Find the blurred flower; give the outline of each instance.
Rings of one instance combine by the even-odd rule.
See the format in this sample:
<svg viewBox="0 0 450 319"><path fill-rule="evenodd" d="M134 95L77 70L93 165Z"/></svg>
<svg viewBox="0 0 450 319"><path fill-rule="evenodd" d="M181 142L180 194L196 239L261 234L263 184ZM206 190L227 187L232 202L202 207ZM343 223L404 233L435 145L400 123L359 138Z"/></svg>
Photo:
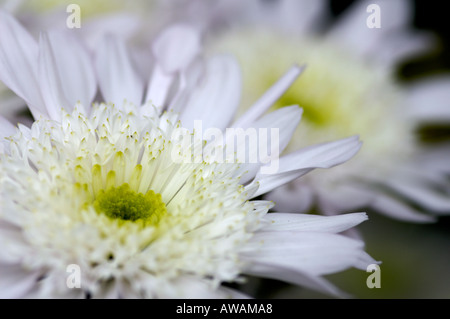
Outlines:
<svg viewBox="0 0 450 319"><path fill-rule="evenodd" d="M80 27L71 30L77 37L82 39L91 51L95 51L100 41L109 34L113 34L132 43L134 49L130 51L132 59L138 61L139 67L138 71L141 76L146 76L151 70L151 59L148 54L148 48L155 37L166 27L175 22L181 23L186 22L197 28L204 28L215 17L211 10L211 4L198 0L191 1L179 0L168 1L152 0L117 1L113 0L61 0L57 1L49 0L0 0L0 8L14 15L33 36L39 36L40 31L56 31L67 30L67 21L72 13L69 5L78 5L80 9ZM27 116L25 103L0 82L0 114L15 123L20 122L31 124ZM204 19L197 19L200 14Z"/></svg>
<svg viewBox="0 0 450 319"><path fill-rule="evenodd" d="M448 152L448 146L423 144L418 137L417 128L422 123L439 123L450 119L449 91L450 80L446 78L434 78L408 86L397 83L394 74L394 67L407 58L426 51L434 41L434 37L411 29L408 25L412 17L412 9L409 1L358 1L332 24L324 1L286 1L223 1L225 28L210 37L213 47L221 51L226 50L236 54L243 67L244 83L244 105L263 92L289 63L299 62L308 64L305 73L278 101L277 106L296 104L304 109L303 121L294 136L287 150L346 136L359 134L364 143L362 151L348 163L326 173L317 171L276 190L271 195L282 210L307 212L315 206L328 215L368 206L391 217L406 221L423 222L434 221L436 215L450 213L450 186L444 174L450 172L450 161L441 155ZM367 10L368 4L379 4L381 16L381 29L369 28L366 23L370 14Z"/></svg>
<svg viewBox="0 0 450 319"><path fill-rule="evenodd" d="M194 138L196 133L181 127L191 128L194 120L201 120L205 127L223 129L228 126L239 104L241 80L236 60L227 56L216 56L204 61L199 59L200 39L195 30L183 25L172 26L157 37L152 47L154 63L147 90L133 66L125 43L112 35L99 43L94 66L83 45L67 33L42 33L38 44L12 16L0 12L0 76L2 81L25 101L36 120L30 128L13 125L1 117L0 192L0 236L2 244L0 255L0 297L177 297L201 298L220 297L244 297L240 292L224 287L223 283L239 282L245 274L281 280L336 295L341 292L320 276L353 267L364 269L375 261L364 252L363 242L337 234L358 224L367 218L364 212L331 217L268 212L274 206L271 202L255 198L316 168L332 167L349 159L359 150L360 142L354 137L297 151L280 158L278 172L267 175L259 163L222 162L214 153L198 162L186 154L181 162L174 160L174 155L185 155L181 150L204 150L211 144ZM301 72L301 68L293 67L241 119L244 128L280 128L278 146L283 150L302 116L299 107L282 108L265 116L261 116ZM81 289L71 288L68 281L68 266L79 266ZM90 106L99 85L104 101ZM190 142L186 145L173 133L178 130ZM248 149L250 153L259 151L255 145L237 145Z"/></svg>

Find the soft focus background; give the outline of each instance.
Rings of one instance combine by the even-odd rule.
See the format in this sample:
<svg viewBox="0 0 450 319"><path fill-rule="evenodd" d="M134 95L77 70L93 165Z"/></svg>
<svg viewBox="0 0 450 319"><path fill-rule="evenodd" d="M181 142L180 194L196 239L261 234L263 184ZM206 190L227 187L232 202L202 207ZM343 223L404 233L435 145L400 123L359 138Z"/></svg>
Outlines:
<svg viewBox="0 0 450 319"><path fill-rule="evenodd" d="M441 217L437 224L425 225L406 224L393 221L376 214L370 214L370 222L360 227L366 240L368 249L373 255L379 257L383 260L381 289L369 289L352 281L345 281L346 275L335 279L360 298L450 298L450 275L448 271L450 264L450 217ZM421 77L442 73L450 74L450 30L448 26L448 10L442 2L434 1L414 0L416 10L414 24L416 28L428 30L437 34L440 39L440 46L426 55L400 66L398 72L400 78L404 81L412 81ZM424 129L424 134L431 140L449 140L450 134L450 125L436 128ZM332 1L335 5L337 13L343 8L343 1ZM361 281L367 276L362 276Z"/></svg>
<svg viewBox="0 0 450 319"><path fill-rule="evenodd" d="M366 285L366 279L370 274L362 271L350 270L328 277L331 281L356 298L450 298L450 255L449 251L450 243L450 217L441 217L438 223L426 225L399 222L368 211L370 220L358 227L366 243L367 250L374 258L383 262L381 266L381 288L369 289ZM449 14L443 1L411 0L415 5L415 13L414 26L419 29L427 30L436 34L440 40L440 45L424 55L399 65L396 72L399 79L404 82L411 82L426 76L441 73L446 73L450 75L450 30L448 26L448 18ZM256 296L260 298L329 298L327 296L270 280L254 283L251 279L248 290L256 289ZM423 127L419 133L430 143L447 139L450 141L450 126L442 125L438 127ZM91 4L88 9L90 16L102 11L104 5L106 11L121 8L119 2L98 1L99 6ZM334 17L338 17L345 9L355 1L345 0L329 0ZM46 1L46 6L52 6L58 3L57 1ZM130 7L134 1L129 1ZM38 11L45 11L41 7Z"/></svg>

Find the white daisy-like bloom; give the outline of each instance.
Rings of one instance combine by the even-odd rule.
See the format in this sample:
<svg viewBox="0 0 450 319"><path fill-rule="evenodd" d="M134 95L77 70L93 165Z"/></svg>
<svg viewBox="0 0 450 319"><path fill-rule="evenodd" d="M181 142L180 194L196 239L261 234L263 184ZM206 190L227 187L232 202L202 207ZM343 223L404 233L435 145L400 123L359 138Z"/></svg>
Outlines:
<svg viewBox="0 0 450 319"><path fill-rule="evenodd" d="M287 65L294 62L308 64L307 70L281 98L276 105L299 104L304 110L303 120L290 143L287 150L359 134L366 145L352 160L330 172L317 171L276 190L271 195L282 210L307 212L315 206L328 215L369 206L381 213L400 220L418 222L432 222L440 215L450 213L450 186L444 176L450 172L449 158L441 155L448 153L448 145L425 145L418 137L417 129L421 123L441 123L449 120L450 110L448 99L450 84L448 77L431 78L409 85L398 84L393 73L394 67L398 62L428 49L435 38L408 27L412 16L411 3L403 0L383 1L358 1L333 23L326 27L330 20L326 2L313 0L286 1L223 1L225 19L229 19L228 28L211 37L212 46L236 54L243 68L244 88L244 105L265 90ZM367 21L373 21L374 6L378 6L381 18L381 28L369 28ZM245 107L240 112L245 113Z"/></svg>
<svg viewBox="0 0 450 319"><path fill-rule="evenodd" d="M133 67L125 43L112 36L99 43L94 63L82 44L69 34L42 33L38 42L11 16L0 11L0 79L26 102L36 120L30 128L20 124L16 126L0 117L0 191L0 298L17 298L89 297L96 298L207 298L246 297L223 284L242 281L245 275L276 279L335 295L342 293L321 276L353 267L363 269L375 262L364 250L364 242L338 234L368 219L364 212L330 217L272 212L273 202L255 198L316 168L328 168L346 161L358 151L361 143L354 137L302 149L280 158L278 172L264 175L262 164L231 161L223 163L213 152L197 161L190 156L212 144L193 138L196 119L206 127L223 129L229 126L239 104L241 76L237 62L230 56L218 56L205 60L200 58L200 35L187 25L175 25L164 31L152 45L154 67L146 88ZM279 128L279 148L285 147L300 120L301 110L295 105L261 116L289 86L301 72L301 68L294 66L262 96L241 120L244 128ZM97 83L105 102L90 104L97 92ZM242 145L251 153L259 151L254 145Z"/></svg>

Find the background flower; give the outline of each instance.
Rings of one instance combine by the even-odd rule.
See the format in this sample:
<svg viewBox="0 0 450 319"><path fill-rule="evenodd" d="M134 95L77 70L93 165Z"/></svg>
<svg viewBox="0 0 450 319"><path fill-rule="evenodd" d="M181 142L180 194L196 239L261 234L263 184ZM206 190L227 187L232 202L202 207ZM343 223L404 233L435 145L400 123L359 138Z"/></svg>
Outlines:
<svg viewBox="0 0 450 319"><path fill-rule="evenodd" d="M406 225L390 221L382 217L374 216L378 226L372 225L362 228L362 234L371 238L382 237L384 244L375 246L378 251L388 254L389 262L385 262L381 267L387 271L386 287L379 289L369 289L362 284L352 286L353 291L358 291L358 296L369 297L419 297L444 297L449 295L448 290L442 282L446 282L445 271L440 271L441 267L448 267L449 261L448 256L442 253L448 245L448 217L441 217L438 225L432 226ZM436 41L433 46L422 47L423 51L415 57L410 56L396 65L388 65L389 70L403 85L407 84L410 89L406 105L411 109L410 104L421 105L422 125L416 126L418 136L425 151L424 156L434 147L438 146L441 151L439 155L435 154L433 162L431 155L419 166L421 171L425 168L431 172L439 169L438 178L445 182L446 165L448 164L448 154L445 150L448 139L448 114L449 106L447 97L448 91L448 54L445 50L447 41L445 37L442 42ZM445 16L441 13L444 9L438 5L427 4L417 0L418 9L415 21L416 25L422 27L444 24ZM358 6L357 0L352 8L337 2L331 2L334 14L339 13L338 18L345 19L345 14L350 10ZM289 290L280 296L305 296L301 292ZM357 38L359 32L348 30L348 38ZM401 23L403 13L392 18L395 23ZM289 22L301 24L306 22L293 19L286 23L288 27L292 27ZM359 280L349 280L348 283L358 283L364 279L353 273ZM401 50L405 47L395 42L394 47ZM335 21L330 17L330 21L325 25L332 25ZM377 52L374 48L371 53L376 59ZM422 117L428 112L429 118ZM394 139L399 136L387 135ZM424 194L418 192L417 197ZM359 8L365 8L363 3ZM425 208L422 212L429 212ZM323 26L318 30L324 30ZM278 52L278 48L273 49ZM279 194L284 195L284 191Z"/></svg>
<svg viewBox="0 0 450 319"><path fill-rule="evenodd" d="M444 144L436 145L424 144L416 134L422 123L441 122L448 118L448 103L446 97L450 79L442 78L418 82L413 85L399 84L393 69L400 62L429 50L434 42L432 35L410 29L409 24L412 17L412 8L409 1L361 1L348 8L336 21L330 22L324 1L287 1L270 2L251 1L233 6L229 3L229 26L210 39L213 44L238 56L244 68L244 101L266 87L271 78L282 71L285 64L294 61L308 64L307 72L278 100L280 104L298 103L304 107L306 124L296 132L290 146L307 146L310 140L323 142L338 136L343 137L359 133L365 144L363 150L350 162L326 176L317 171L306 179L298 181L278 190L273 196L287 205L282 209L306 211L316 206L326 215L360 207L370 207L379 212L398 219L419 222L429 222L435 219L420 213L450 214L450 184L442 175L449 171L448 162L438 155L431 159L432 155L448 146ZM379 29L369 28L367 6L377 3L383 23ZM260 68L260 64L269 65L267 70Z"/></svg>
<svg viewBox="0 0 450 319"><path fill-rule="evenodd" d="M379 216L372 216L373 229L367 222L362 227L363 235L369 239L381 239L385 241L384 245L376 246L369 242L369 248L377 250L377 257L385 254L388 258L384 258L383 271L384 285L383 289L375 289L369 290L365 285L366 274L358 274L350 273L351 281L346 276L341 283L344 287L350 285L348 291L358 292L357 296L368 297L430 297L440 297L449 295L445 274L449 264L448 256L444 253L449 244L448 235L448 218L440 218L439 223L433 226L405 225L394 222ZM439 46L412 63L403 62L402 68L397 71L397 75L403 75L402 80L412 83L415 79L420 79L422 75L436 75L443 74L450 69L448 43L445 37L444 42ZM421 28L439 28L441 35L449 31L446 26L446 8L441 4L431 4L427 1L412 1L417 5L415 25ZM448 126L442 122L438 126L424 126L419 132L429 141L445 141L448 136ZM333 21L333 15L341 13L351 1L328 1L332 12L329 22ZM213 20L216 30L223 27L227 22L219 13ZM267 296L274 286L272 281L271 286L263 288L260 296ZM303 296L298 290L289 290L284 296ZM432 157L439 160L448 155L444 152L437 156ZM433 168L438 168L437 163L428 161ZM294 14L294 22L302 23L301 19L296 19ZM176 1L176 6L184 1ZM438 97L431 93L430 98ZM115 13L123 13L122 9ZM336 281L342 279L334 277ZM194 17L197 11L193 10ZM149 27L148 31L153 32Z"/></svg>
<svg viewBox="0 0 450 319"><path fill-rule="evenodd" d="M240 101L240 70L233 58L224 55L201 60L199 34L187 25L173 25L157 37L152 46L153 66L146 90L133 65L124 42L113 36L106 37L96 50L95 65L81 42L71 35L60 32L41 33L38 42L9 14L0 11L0 56L1 80L25 100L35 120L31 128L19 124L17 128L1 117L0 234L4 247L0 256L0 291L2 297L122 297L173 298L242 296L220 284L238 282L243 274L277 279L336 295L342 294L320 276L353 267L363 269L377 262L364 252L364 242L338 234L367 219L364 213L330 217L268 212L273 206L271 202L252 199L317 168L329 168L350 159L361 148L357 136L296 151L278 159L280 168L270 175L264 172L264 162L224 161L216 152L195 158L190 151L186 156L182 145L188 137L188 150L207 149L211 143L195 137L195 131L187 130L195 120L201 120L205 128L237 127L231 121ZM301 110L296 106L283 108L264 116L260 116L302 71L295 65L241 119L244 128L279 128L279 140L271 141L272 155L276 147L284 149L301 117ZM82 273L81 289L72 290L66 285L67 265L78 264ZM238 143L232 153L259 153L259 145ZM91 105L98 86L104 103ZM183 139L179 140L174 132L182 127ZM182 157L182 162L174 161L174 154ZM230 144L226 141L222 146L227 151Z"/></svg>

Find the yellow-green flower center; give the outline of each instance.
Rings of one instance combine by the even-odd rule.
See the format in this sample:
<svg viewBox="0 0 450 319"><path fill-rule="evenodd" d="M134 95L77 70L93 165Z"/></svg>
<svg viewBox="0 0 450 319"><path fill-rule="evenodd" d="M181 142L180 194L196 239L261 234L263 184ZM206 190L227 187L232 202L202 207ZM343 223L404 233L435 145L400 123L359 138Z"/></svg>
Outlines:
<svg viewBox="0 0 450 319"><path fill-rule="evenodd" d="M118 219L132 221L142 220L146 223L156 225L167 212L165 204L162 199L160 194L150 190L145 194L139 193L131 189L128 184L124 184L118 187L111 187L106 190L100 190L93 204L98 213L102 213L113 219Z"/></svg>

